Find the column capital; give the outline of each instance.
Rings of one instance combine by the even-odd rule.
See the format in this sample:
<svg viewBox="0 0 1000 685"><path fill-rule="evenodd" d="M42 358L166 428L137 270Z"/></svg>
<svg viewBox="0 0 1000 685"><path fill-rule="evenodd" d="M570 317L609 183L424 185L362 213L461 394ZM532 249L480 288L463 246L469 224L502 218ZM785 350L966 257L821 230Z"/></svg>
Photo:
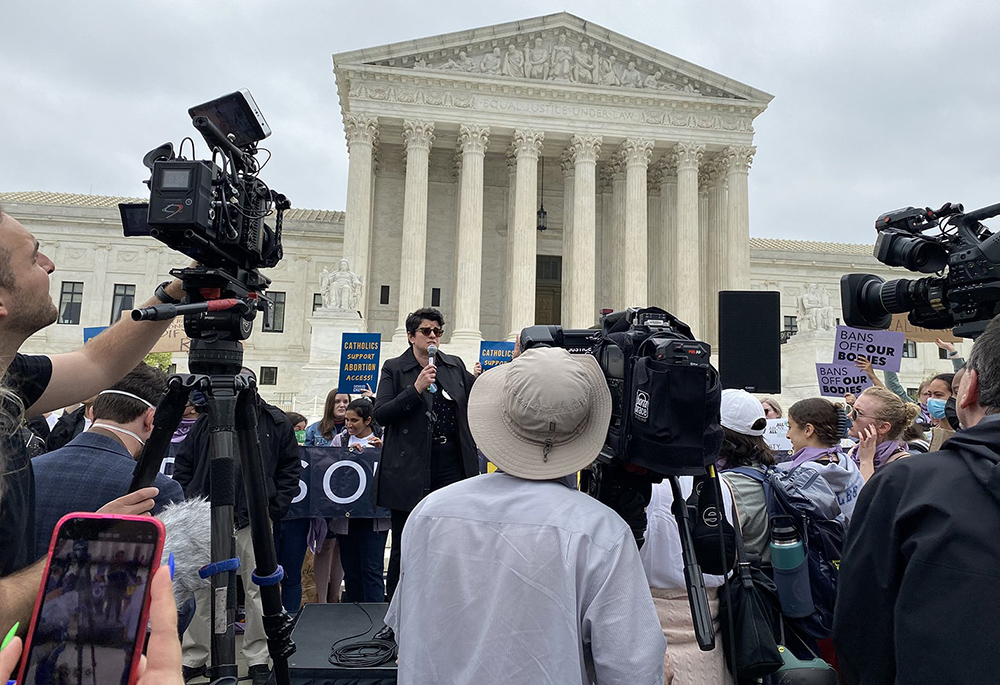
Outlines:
<svg viewBox="0 0 1000 685"><path fill-rule="evenodd" d="M709 185L725 184L725 178L728 167L721 155L719 155L709 160L703 161L699 169L699 184L703 183Z"/></svg>
<svg viewBox="0 0 1000 685"><path fill-rule="evenodd" d="M699 194L707 193L708 187L711 184L718 178L717 174L713 173L714 169L712 164L703 164L698 171L698 180Z"/></svg>
<svg viewBox="0 0 1000 685"><path fill-rule="evenodd" d="M645 139L626 139L620 145L618 149L618 153L621 157L625 167L638 166L644 166L648 165L652 157L653 141Z"/></svg>
<svg viewBox="0 0 1000 685"><path fill-rule="evenodd" d="M560 166L565 177L571 177L575 175L575 165L572 152L567 147L560 155Z"/></svg>
<svg viewBox="0 0 1000 685"><path fill-rule="evenodd" d="M516 171L516 161L517 163L516 151L513 142L506 147L505 159L509 174L514 174Z"/></svg>
<svg viewBox="0 0 1000 685"><path fill-rule="evenodd" d="M647 174L647 192L653 194L659 194L660 188L664 174L664 169L662 165L658 163L654 163L648 167Z"/></svg>
<svg viewBox="0 0 1000 685"><path fill-rule="evenodd" d="M728 146L721 151L718 158L727 166L729 171L736 171L747 172L752 164L752 160L757 148L753 146Z"/></svg>
<svg viewBox="0 0 1000 685"><path fill-rule="evenodd" d="M605 165L604 169L610 181L621 180L625 179L625 170L626 166L623 158L619 150L611 156Z"/></svg>
<svg viewBox="0 0 1000 685"><path fill-rule="evenodd" d="M512 146L517 158L528 157L537 159L541 151L544 138L544 132L527 129L518 129L513 132Z"/></svg>
<svg viewBox="0 0 1000 685"><path fill-rule="evenodd" d="M596 162L598 156L604 139L600 136L574 134L571 138L567 151L572 155L574 162L581 161Z"/></svg>
<svg viewBox="0 0 1000 685"><path fill-rule="evenodd" d="M469 125L461 124L460 126L457 146L462 153L475 153L484 154L487 148L491 131L490 127L486 126Z"/></svg>
<svg viewBox="0 0 1000 685"><path fill-rule="evenodd" d="M349 148L356 143L368 144L375 145L378 138L378 122L377 117L360 114L354 114L348 113L344 115L345 135Z"/></svg>
<svg viewBox="0 0 1000 685"><path fill-rule="evenodd" d="M429 150L434 140L434 122L430 122L412 121L406 120L403 125L403 131L404 147L407 149L412 148L420 148Z"/></svg>
<svg viewBox="0 0 1000 685"><path fill-rule="evenodd" d="M677 166L675 156L672 150L668 150L651 166L651 170L654 167L661 171L660 178L661 183L676 182Z"/></svg>
<svg viewBox="0 0 1000 685"><path fill-rule="evenodd" d="M697 169L702 159L705 149L704 145L691 142L680 142L673 145L672 152L673 161L678 170L685 169Z"/></svg>

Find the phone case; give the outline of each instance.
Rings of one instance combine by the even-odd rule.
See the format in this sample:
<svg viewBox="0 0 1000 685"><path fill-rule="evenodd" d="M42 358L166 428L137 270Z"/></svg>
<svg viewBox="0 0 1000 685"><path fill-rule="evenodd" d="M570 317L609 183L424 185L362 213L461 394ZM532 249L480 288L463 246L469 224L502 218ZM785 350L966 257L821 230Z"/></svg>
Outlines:
<svg viewBox="0 0 1000 685"><path fill-rule="evenodd" d="M31 647L50 574L52 561L60 531L67 521L78 519L93 519L133 521L153 526L157 532L150 573L137 627L137 633L135 637L130 669L127 682L131 684L135 681L142 651L146 641L144 634L148 625L151 596L150 590L153 576L160 567L165 536L165 529L161 521L151 516L133 516L78 512L64 515L58 522L53 533L46 560L46 566L36 599L31 621L22 652L22 661L17 679L18 683L24 683L28 672Z"/></svg>

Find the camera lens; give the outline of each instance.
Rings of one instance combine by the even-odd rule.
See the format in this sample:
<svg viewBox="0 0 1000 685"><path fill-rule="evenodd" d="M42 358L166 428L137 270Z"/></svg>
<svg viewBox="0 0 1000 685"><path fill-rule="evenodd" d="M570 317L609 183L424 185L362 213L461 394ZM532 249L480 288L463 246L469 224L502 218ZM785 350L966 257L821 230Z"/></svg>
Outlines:
<svg viewBox="0 0 1000 685"><path fill-rule="evenodd" d="M913 236L903 235L897 232L884 231L879 234L876 242L875 253L876 258L890 266L898 266L922 273L935 273L943 269L947 265L948 253L946 249L936 242L920 236Z"/></svg>

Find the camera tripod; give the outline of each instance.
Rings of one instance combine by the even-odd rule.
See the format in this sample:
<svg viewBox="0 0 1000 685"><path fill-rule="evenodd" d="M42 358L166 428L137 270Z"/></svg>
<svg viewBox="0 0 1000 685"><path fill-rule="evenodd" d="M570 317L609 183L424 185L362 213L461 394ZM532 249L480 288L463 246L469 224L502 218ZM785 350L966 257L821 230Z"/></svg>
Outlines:
<svg viewBox="0 0 1000 685"><path fill-rule="evenodd" d="M243 358L242 341L251 335L253 320L261 303L254 278L266 280L255 271L239 271L235 277L219 269L193 267L170 272L183 280L190 304L155 306L131 312L134 320L162 320L183 314L186 333L192 338L189 356L190 374L171 375L166 396L156 408L153 431L136 465L129 492L152 484L183 414L190 392L197 389L205 395L209 425L208 472L211 507L211 563L199 571L202 577L211 580L211 658L208 676L213 685L236 685L237 679L235 632L237 555L234 531L237 477L243 475L256 568L252 579L260 588L264 627L277 685L289 685L288 658L296 651L291 636L293 621L281 605L280 581L284 572L277 564L257 428L259 399L253 379L240 374Z"/></svg>

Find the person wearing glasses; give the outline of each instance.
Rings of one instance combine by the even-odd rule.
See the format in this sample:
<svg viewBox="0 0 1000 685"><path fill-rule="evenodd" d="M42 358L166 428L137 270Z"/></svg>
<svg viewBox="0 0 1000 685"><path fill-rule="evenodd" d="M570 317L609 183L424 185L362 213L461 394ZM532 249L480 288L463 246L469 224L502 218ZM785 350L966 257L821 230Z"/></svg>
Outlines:
<svg viewBox="0 0 1000 685"><path fill-rule="evenodd" d="M876 472L890 462L910 456L905 442L900 439L904 431L920 414L919 404L905 403L894 393L884 388L870 387L858 396L848 414L853 421L848 434L859 441L850 451L849 455L860 468L861 475L866 481Z"/></svg>
<svg viewBox="0 0 1000 685"><path fill-rule="evenodd" d="M430 492L478 474L477 450L468 423L468 394L476 377L466 369L461 358L437 351L432 365L429 359L428 346L440 346L445 323L441 312L433 308L422 308L408 315L405 322L410 347L398 357L386 361L382 369L374 405L375 420L384 428L382 457L375 479L376 503L391 510L392 543L387 574L387 594L391 600L399 580L402 532L410 512Z"/></svg>
<svg viewBox="0 0 1000 685"><path fill-rule="evenodd" d="M760 400L766 419L778 419L783 418L783 412L781 407L775 397L767 397Z"/></svg>

